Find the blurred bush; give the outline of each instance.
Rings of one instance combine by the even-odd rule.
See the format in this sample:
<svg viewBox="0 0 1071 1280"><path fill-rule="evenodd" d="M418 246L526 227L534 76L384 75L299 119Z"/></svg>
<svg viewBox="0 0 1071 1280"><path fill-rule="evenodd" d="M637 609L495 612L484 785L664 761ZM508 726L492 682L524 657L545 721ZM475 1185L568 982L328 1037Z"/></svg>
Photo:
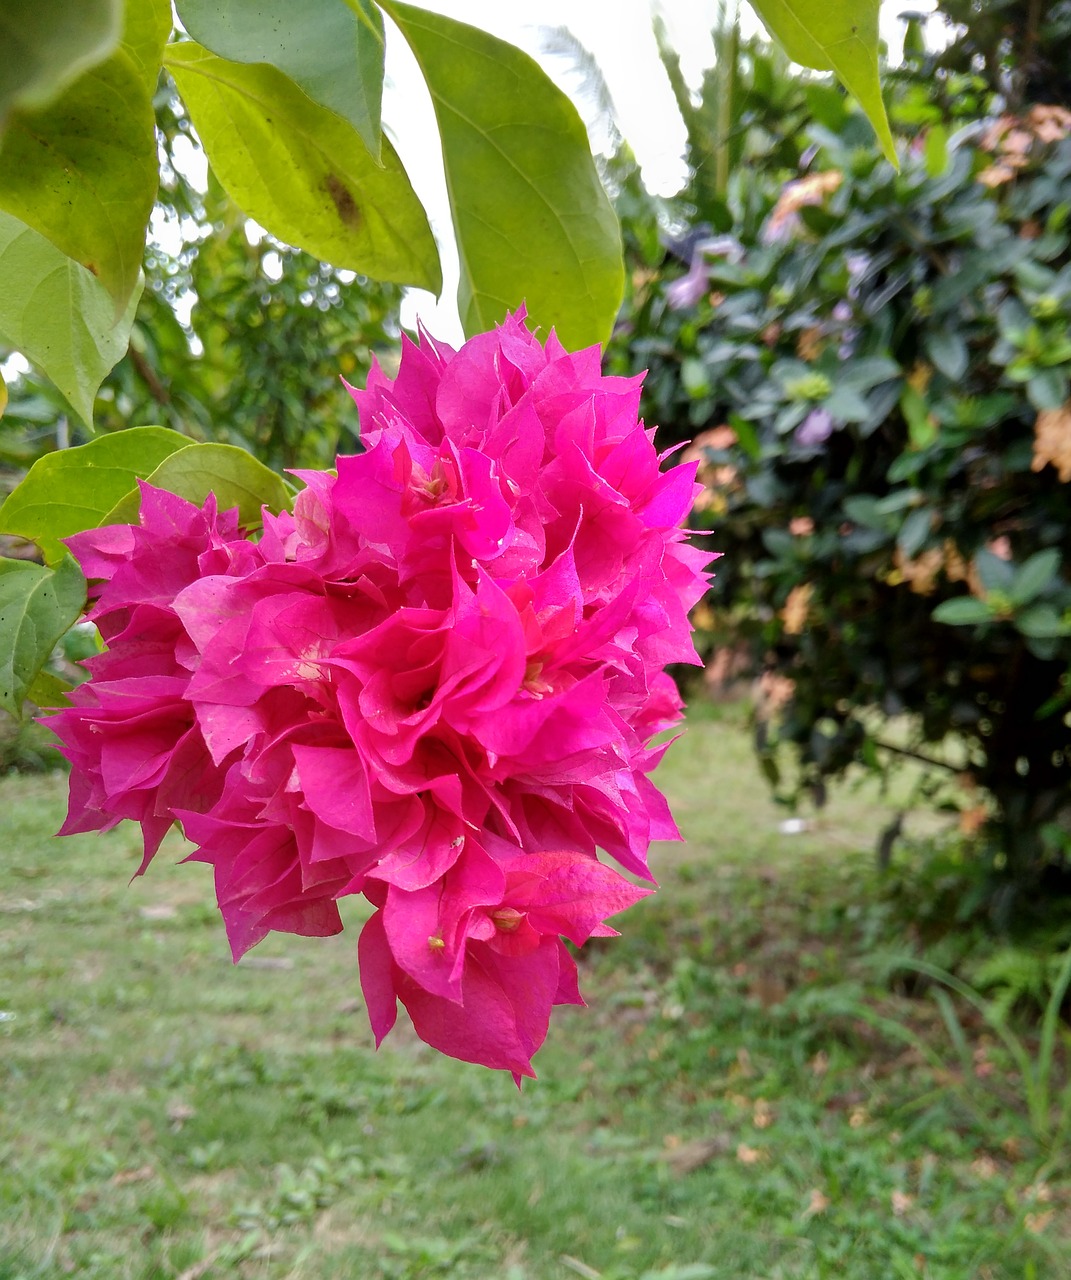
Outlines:
<svg viewBox="0 0 1071 1280"><path fill-rule="evenodd" d="M699 177L705 157L694 147L695 179L676 201L647 198L626 157L618 160L619 199L632 266L632 290L610 354L616 372L647 370L644 412L668 440L689 441L705 487L692 518L722 553L713 590L695 616L707 651L733 645L747 654L770 712L758 735L761 760L773 784L783 786L784 745L795 762L790 785L822 795L825 780L858 765L880 770L905 757L921 762L931 783L941 774L960 783L963 830L975 836L991 902L1004 912L1066 873L1071 811L1071 505L1071 113L1056 104L966 120L993 100L978 76L951 71L929 81L910 60L894 86L892 113L904 136L900 173L878 159L864 122L833 87L794 78L756 45L742 47L735 72L749 111L736 112L735 159L719 192ZM768 107L774 101L787 129L780 135ZM800 105L815 123L797 128ZM705 98L692 111L715 112Z"/></svg>

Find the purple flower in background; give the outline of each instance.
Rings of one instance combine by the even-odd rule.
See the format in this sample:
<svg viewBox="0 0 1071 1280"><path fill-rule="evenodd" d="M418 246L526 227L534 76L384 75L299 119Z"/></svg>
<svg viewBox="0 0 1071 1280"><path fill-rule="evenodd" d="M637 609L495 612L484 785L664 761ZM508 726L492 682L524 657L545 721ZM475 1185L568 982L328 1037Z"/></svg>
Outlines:
<svg viewBox="0 0 1071 1280"><path fill-rule="evenodd" d="M709 271L708 257L722 257L732 262L739 261L742 256L742 247L733 236L720 236L701 240L695 245L687 273L667 286L665 293L667 305L673 310L684 310L695 306L704 295L708 287Z"/></svg>
<svg viewBox="0 0 1071 1280"><path fill-rule="evenodd" d="M794 438L796 443L803 447L818 447L824 444L830 437L836 425L832 416L828 410L819 407L812 410L796 429Z"/></svg>
<svg viewBox="0 0 1071 1280"><path fill-rule="evenodd" d="M687 274L668 284L665 293L667 305L673 310L684 310L695 306L706 292L708 281L707 266L700 255L696 254L693 258Z"/></svg>
<svg viewBox="0 0 1071 1280"><path fill-rule="evenodd" d="M834 307L832 315L834 320L843 327L838 353L841 360L848 360L854 352L859 330L849 325L855 313L852 304L859 301L863 277L869 269L871 261L870 255L864 252L851 252L846 255L845 262L849 280L846 299L841 299Z"/></svg>
<svg viewBox="0 0 1071 1280"><path fill-rule="evenodd" d="M733 235L723 235L702 240L697 247L698 251L711 256L718 256L726 258L730 263L737 263L741 261L744 255L743 247Z"/></svg>
<svg viewBox="0 0 1071 1280"><path fill-rule="evenodd" d="M856 299L859 295L861 279L866 272L870 265L871 259L870 255L864 252L854 252L846 254L845 263L849 275L850 283L848 291L849 298Z"/></svg>
<svg viewBox="0 0 1071 1280"><path fill-rule="evenodd" d="M859 329L851 325L854 313L851 303L843 298L835 304L832 313L832 318L841 328L840 341L838 347L838 356L842 361L850 359L854 351Z"/></svg>

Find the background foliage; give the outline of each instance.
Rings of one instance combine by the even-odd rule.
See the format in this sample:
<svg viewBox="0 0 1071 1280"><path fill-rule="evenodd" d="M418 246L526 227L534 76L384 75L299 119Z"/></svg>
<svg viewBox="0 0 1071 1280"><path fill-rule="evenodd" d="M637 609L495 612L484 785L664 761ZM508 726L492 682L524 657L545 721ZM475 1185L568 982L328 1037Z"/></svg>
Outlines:
<svg viewBox="0 0 1071 1280"><path fill-rule="evenodd" d="M965 828L981 829L980 850L1005 911L1015 890L1035 890L1066 864L1071 752L1066 674L1071 653L1071 596L1066 488L1071 476L1071 236L1071 113L1052 103L965 121L972 108L999 110L983 77L909 61L899 76L890 116L905 137L899 174L879 162L866 144L865 123L831 87L790 78L774 53L753 45L740 53L736 155L723 198L698 181L662 214L671 237L654 235L658 210L635 189L624 205L634 290L612 349L622 372L648 368L646 415L674 438L693 441L707 488L698 516L725 557L701 623L713 645L741 643L776 715L758 735L763 763L775 785L822 795L824 780L858 763L876 769L912 754L933 762L934 774L958 774ZM780 746L788 743L799 768L783 778ZM805 109L814 122L796 130Z"/></svg>

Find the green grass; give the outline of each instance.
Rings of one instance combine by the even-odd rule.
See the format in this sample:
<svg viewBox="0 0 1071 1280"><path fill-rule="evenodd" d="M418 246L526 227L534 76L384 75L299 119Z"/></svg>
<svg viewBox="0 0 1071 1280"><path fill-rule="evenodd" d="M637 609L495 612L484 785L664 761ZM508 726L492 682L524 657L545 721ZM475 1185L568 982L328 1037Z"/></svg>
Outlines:
<svg viewBox="0 0 1071 1280"><path fill-rule="evenodd" d="M0 783L0 1169L0 1280L385 1277L532 1280L602 1276L606 1280L808 1280L819 1277L1014 1280L1071 1275L1071 1169L1062 1154L1034 1141L1013 1066L985 1021L960 1004L970 1071L931 998L910 998L881 982L875 955L902 941L904 925L873 871L873 841L896 801L866 789L842 790L803 834L782 835L736 714L708 713L671 752L660 776L689 840L655 854L662 890L622 919L624 937L592 944L581 959L588 1010L559 1010L537 1063L540 1079L518 1092L508 1078L438 1057L403 1027L375 1054L357 985L354 928L333 940L270 938L238 967L231 966L206 867L174 865L182 844L171 841L144 879L126 885L139 860L134 832L51 840L63 810L63 777L12 777Z"/></svg>

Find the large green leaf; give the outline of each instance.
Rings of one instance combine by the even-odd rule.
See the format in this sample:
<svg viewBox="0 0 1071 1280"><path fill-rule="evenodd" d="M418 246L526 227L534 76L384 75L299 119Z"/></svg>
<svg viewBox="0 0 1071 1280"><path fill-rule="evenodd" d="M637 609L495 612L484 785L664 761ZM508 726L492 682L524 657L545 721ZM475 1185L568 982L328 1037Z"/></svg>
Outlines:
<svg viewBox="0 0 1071 1280"><path fill-rule="evenodd" d="M235 446L213 443L193 444L170 454L147 478L147 483L201 505L211 492L215 495L219 511L238 507L240 521L247 528L258 528L262 521L261 506L267 506L274 514L291 507L291 494L281 477L244 450ZM101 520L102 524L136 522L141 492L132 488Z"/></svg>
<svg viewBox="0 0 1071 1280"><path fill-rule="evenodd" d="M162 0L128 0L130 41L76 79L59 98L37 111L13 111L0 147L0 208L28 225L97 277L114 300L114 318L121 316L138 284L147 226L157 189L158 166L152 98L156 76L149 71L164 9Z"/></svg>
<svg viewBox="0 0 1071 1280"><path fill-rule="evenodd" d="M932 616L934 620L945 624L958 626L975 625L993 621L995 617L994 611L985 601L969 596L961 596L941 602L933 611Z"/></svg>
<svg viewBox="0 0 1071 1280"><path fill-rule="evenodd" d="M172 31L172 13L170 0L128 0L122 42L124 50L131 58L150 94L154 95L159 82L164 48Z"/></svg>
<svg viewBox="0 0 1071 1280"><path fill-rule="evenodd" d="M104 377L125 353L141 287L136 288L121 319L116 323L112 298L95 277L22 222L0 211L0 338L19 351L51 379L81 419L91 427L93 400Z"/></svg>
<svg viewBox="0 0 1071 1280"><path fill-rule="evenodd" d="M878 57L880 0L752 0L754 9L773 37L794 61L817 70L831 70L857 99L869 118L885 155L895 167L898 162L881 94Z"/></svg>
<svg viewBox="0 0 1071 1280"><path fill-rule="evenodd" d="M581 346L607 339L620 304L624 282L619 225L597 174L583 124L571 103L525 53L483 32L439 15L387 0L381 6L397 22L414 53L431 92L442 141L445 170L461 264L459 308L467 334L487 329L524 301L534 322L556 328L566 346Z"/></svg>
<svg viewBox="0 0 1071 1280"><path fill-rule="evenodd" d="M69 0L6 0L0 12L0 131L11 108L39 109L83 72L110 55L119 43L122 25L122 0L81 0L73 6Z"/></svg>
<svg viewBox="0 0 1071 1280"><path fill-rule="evenodd" d="M149 477L168 456L191 445L190 439L168 429L154 426L125 430L106 435L81 446L50 453L38 460L0 508L0 533L15 534L38 543L50 564L60 560L66 551L59 539L101 524L113 507L133 489L138 478Z"/></svg>
<svg viewBox="0 0 1071 1280"><path fill-rule="evenodd" d="M380 168L354 129L333 112L315 103L276 67L223 60L193 42L169 45L165 62L177 82L217 177L240 208L278 237L328 262L385 280L439 291L442 285L438 254L424 211L392 146L384 139Z"/></svg>
<svg viewBox="0 0 1071 1280"><path fill-rule="evenodd" d="M1061 551L1056 548L1046 548L1032 555L1021 565L1016 568L1008 593L1010 601L1018 607L1034 600L1043 593L1062 584L1059 572L1062 559Z"/></svg>
<svg viewBox="0 0 1071 1280"><path fill-rule="evenodd" d="M306 0L299 6L291 0L177 0L178 12L189 35L217 56L241 63L269 63L278 68L316 102L348 121L360 134L373 156L380 156L384 42L382 16L374 6L368 5L365 22L342 0Z"/></svg>
<svg viewBox="0 0 1071 1280"><path fill-rule="evenodd" d="M0 559L0 707L18 716L33 683L61 637L77 619L85 603L86 594L85 581L74 559L68 555L55 570L24 561Z"/></svg>

